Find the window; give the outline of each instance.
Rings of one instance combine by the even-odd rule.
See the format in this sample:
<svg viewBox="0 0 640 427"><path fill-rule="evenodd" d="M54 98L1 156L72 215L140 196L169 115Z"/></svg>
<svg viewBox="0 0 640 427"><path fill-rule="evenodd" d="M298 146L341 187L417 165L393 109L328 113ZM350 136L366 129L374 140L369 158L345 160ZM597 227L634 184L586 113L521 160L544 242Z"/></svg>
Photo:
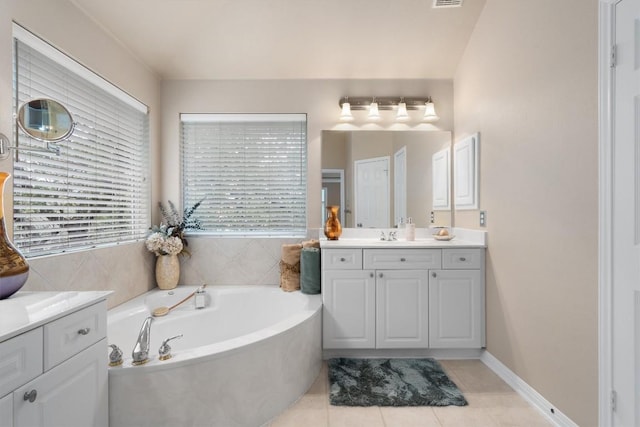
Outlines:
<svg viewBox="0 0 640 427"><path fill-rule="evenodd" d="M51 98L65 105L73 115L76 126L70 138L58 144L61 154L37 151L18 151L14 158L14 242L26 256L30 257L129 241L134 241L145 237L150 223L148 171L149 144L147 107L17 25L14 25L15 50L14 63L14 101L16 106L35 98ZM17 131L17 145L22 148L43 148L47 144L33 139Z"/></svg>
<svg viewBox="0 0 640 427"><path fill-rule="evenodd" d="M200 200L204 200L197 212L197 217L201 220L205 233L235 235L301 236L306 234L306 114L181 114L181 150L184 206L188 207Z"/></svg>

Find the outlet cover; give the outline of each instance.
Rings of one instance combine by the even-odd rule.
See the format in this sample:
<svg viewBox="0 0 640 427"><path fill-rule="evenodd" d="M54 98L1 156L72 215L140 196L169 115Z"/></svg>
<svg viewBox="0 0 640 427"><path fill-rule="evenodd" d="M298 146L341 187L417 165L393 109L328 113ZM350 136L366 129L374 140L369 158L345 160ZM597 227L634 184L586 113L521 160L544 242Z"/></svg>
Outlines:
<svg viewBox="0 0 640 427"><path fill-rule="evenodd" d="M485 227L486 225L486 211L480 211L479 218L479 224L481 227Z"/></svg>

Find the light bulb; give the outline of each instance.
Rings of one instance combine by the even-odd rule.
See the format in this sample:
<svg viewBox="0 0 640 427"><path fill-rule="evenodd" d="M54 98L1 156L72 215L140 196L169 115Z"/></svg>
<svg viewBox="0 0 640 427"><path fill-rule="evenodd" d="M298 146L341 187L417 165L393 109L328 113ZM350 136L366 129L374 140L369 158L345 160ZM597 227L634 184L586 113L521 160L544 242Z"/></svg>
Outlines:
<svg viewBox="0 0 640 427"><path fill-rule="evenodd" d="M435 109L434 103L432 101L430 97L426 102L425 107L425 111L423 119L423 121L430 122L434 122L439 120L439 116L436 114Z"/></svg>
<svg viewBox="0 0 640 427"><path fill-rule="evenodd" d="M340 117L340 121L345 122L349 122L354 120L354 118L351 113L350 104L349 102L344 102L342 106L342 109Z"/></svg>
<svg viewBox="0 0 640 427"><path fill-rule="evenodd" d="M396 120L404 122L404 121L408 121L410 118L407 111L406 103L402 100L398 105L398 109L396 117Z"/></svg>
<svg viewBox="0 0 640 427"><path fill-rule="evenodd" d="M370 105L369 113L368 116L368 120L373 121L377 121L381 119L381 117L379 113L378 103L374 100Z"/></svg>

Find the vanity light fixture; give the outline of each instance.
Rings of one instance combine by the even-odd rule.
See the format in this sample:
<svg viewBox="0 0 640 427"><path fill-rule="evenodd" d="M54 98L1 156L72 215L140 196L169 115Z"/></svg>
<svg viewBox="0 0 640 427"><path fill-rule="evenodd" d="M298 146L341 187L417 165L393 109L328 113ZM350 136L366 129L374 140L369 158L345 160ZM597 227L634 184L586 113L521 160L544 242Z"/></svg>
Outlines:
<svg viewBox="0 0 640 427"><path fill-rule="evenodd" d="M348 97L344 97L344 102L341 103L341 107L342 109L340 117L340 121L345 122L349 122L354 120L354 118L352 114L351 115L351 110L350 103Z"/></svg>
<svg viewBox="0 0 640 427"><path fill-rule="evenodd" d="M401 100L399 104L398 103L398 108L396 116L396 121L403 122L408 121L410 118L407 111L407 106L405 102L404 103L404 98L401 98Z"/></svg>
<svg viewBox="0 0 640 427"><path fill-rule="evenodd" d="M428 122L434 122L439 120L439 116L437 115L435 111L435 107L431 97L429 97L425 105L425 111L423 119L423 121Z"/></svg>
<svg viewBox="0 0 640 427"><path fill-rule="evenodd" d="M339 99L339 105L341 109L340 121L345 122L349 122L355 120L352 111L368 111L366 118L370 121L377 121L382 119L381 111L396 111L396 115L395 120L403 122L412 120L407 111L414 110L424 110L425 114L422 120L428 122L437 121L438 117L435 113L435 108L431 97L348 97L346 96Z"/></svg>

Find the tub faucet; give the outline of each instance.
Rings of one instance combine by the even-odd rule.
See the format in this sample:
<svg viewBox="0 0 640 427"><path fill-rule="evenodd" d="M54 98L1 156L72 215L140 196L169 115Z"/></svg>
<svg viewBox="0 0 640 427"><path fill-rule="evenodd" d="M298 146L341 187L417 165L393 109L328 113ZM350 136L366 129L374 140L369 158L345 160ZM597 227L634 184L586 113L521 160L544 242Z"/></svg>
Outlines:
<svg viewBox="0 0 640 427"><path fill-rule="evenodd" d="M144 321L140 330L139 335L132 354L133 362L131 362L135 365L141 365L145 363L149 360L150 334L150 330L153 317L149 316Z"/></svg>

